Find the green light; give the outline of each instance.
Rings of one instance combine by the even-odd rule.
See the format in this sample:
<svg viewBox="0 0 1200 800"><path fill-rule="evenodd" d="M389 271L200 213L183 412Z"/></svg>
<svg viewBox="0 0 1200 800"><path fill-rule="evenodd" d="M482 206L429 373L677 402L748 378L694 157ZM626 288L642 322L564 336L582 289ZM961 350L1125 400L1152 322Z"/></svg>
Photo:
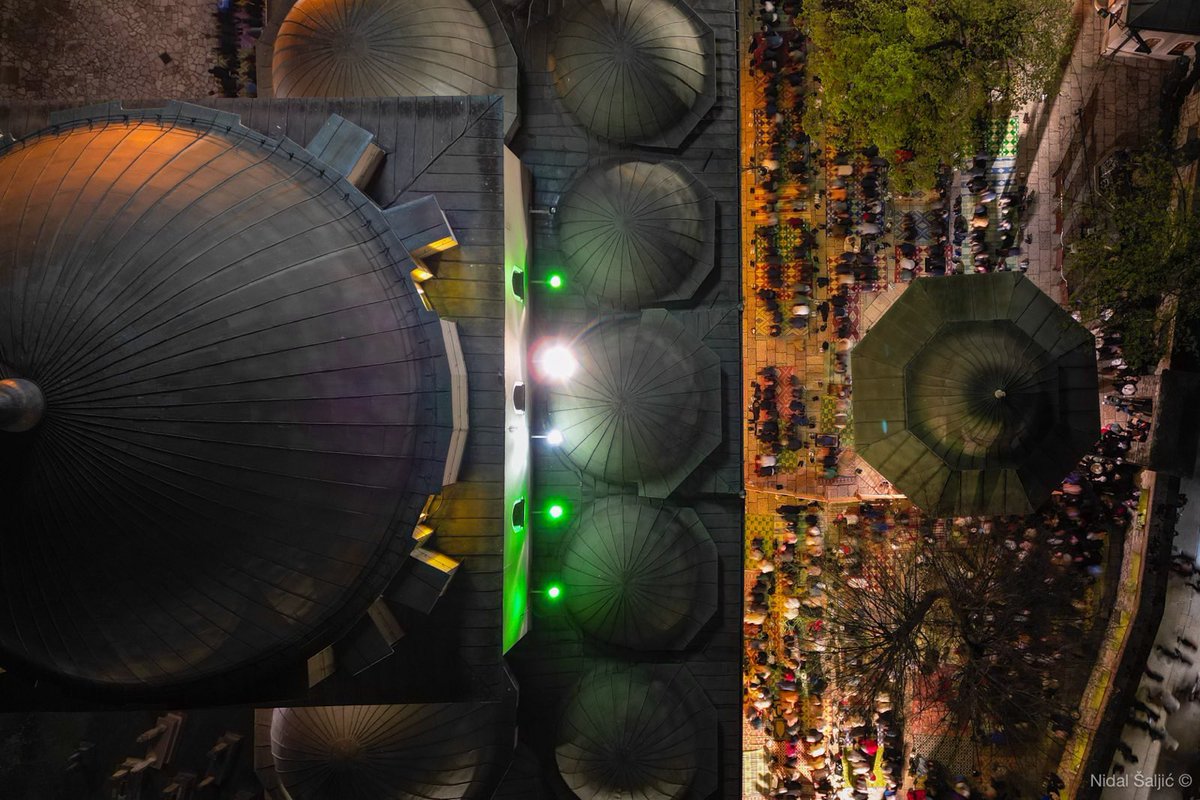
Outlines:
<svg viewBox="0 0 1200 800"><path fill-rule="evenodd" d="M557 585L551 585L547 590L547 594L550 599L555 600L559 598L561 594L561 588Z"/></svg>
<svg viewBox="0 0 1200 800"><path fill-rule="evenodd" d="M555 273L550 275L547 282L550 287L554 289L560 289L564 284L564 278L559 274Z"/></svg>
<svg viewBox="0 0 1200 800"><path fill-rule="evenodd" d="M565 511L562 505L558 504L554 504L549 507L547 512L551 519L559 520L564 516Z"/></svg>

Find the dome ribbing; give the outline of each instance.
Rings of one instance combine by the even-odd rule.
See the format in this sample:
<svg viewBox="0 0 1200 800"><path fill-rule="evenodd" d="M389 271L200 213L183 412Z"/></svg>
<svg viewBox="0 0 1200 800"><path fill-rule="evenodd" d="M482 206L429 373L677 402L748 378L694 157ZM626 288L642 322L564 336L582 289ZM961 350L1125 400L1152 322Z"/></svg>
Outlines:
<svg viewBox="0 0 1200 800"><path fill-rule="evenodd" d="M715 612L717 604L717 549L694 510L668 507L637 497L622 496L603 499L581 510L577 527L567 541L561 563L567 609L587 633L610 643L643 650L684 648Z"/></svg>
<svg viewBox="0 0 1200 800"><path fill-rule="evenodd" d="M638 315L608 319L587 331L573 347L580 367L570 381L550 389L548 403L552 423L565 436L561 451L584 472L609 483L638 485L639 493L650 497L667 497L721 441L721 371L718 357L665 310L649 310Z"/></svg>
<svg viewBox="0 0 1200 800"><path fill-rule="evenodd" d="M1099 434L1098 383L1093 335L1032 283L1018 274L949 276L911 284L851 352L856 451L926 512L945 515L1029 513L1040 505L1062 478L1093 445Z"/></svg>
<svg viewBox="0 0 1200 800"><path fill-rule="evenodd" d="M503 25L489 0L473 3L469 0L298 0L288 13L275 38L271 72L276 97L352 97L503 95L507 130L511 128L517 114L517 61Z"/></svg>
<svg viewBox="0 0 1200 800"><path fill-rule="evenodd" d="M32 380L45 396L45 415L32 431L0 434L6 456L0 463L7 521L0 532L0 648L6 666L26 666L93 687L146 693L181 684L246 677L305 658L355 622L394 574L425 496L439 487L446 450L432 417L449 396L446 359L436 317L423 308L405 272L411 265L378 209L291 142L273 142L237 126L218 136L210 123L150 110L94 119L28 138L0 154L0 303L7 311L0 333L0 377Z"/></svg>
<svg viewBox="0 0 1200 800"><path fill-rule="evenodd" d="M682 683L667 679L662 668L653 671L642 667L599 668L580 679L559 727L555 754L559 771L568 788L581 800L621 800L628 797L643 800L676 800L689 796L706 797L711 790L712 765L707 763L715 735L715 715L705 699L688 692L703 693L693 682L683 677Z"/></svg>
<svg viewBox="0 0 1200 800"><path fill-rule="evenodd" d="M434 703L422 704L278 708L273 711L269 744L278 780L294 800L477 800L488 796L511 758L515 734L514 722L506 717L501 703Z"/></svg>
<svg viewBox="0 0 1200 800"><path fill-rule="evenodd" d="M591 167L576 180L559 201L556 217L563 256L580 293L625 308L638 308L660 302L689 299L714 267L715 204L711 193L682 164L610 161Z"/></svg>
<svg viewBox="0 0 1200 800"><path fill-rule="evenodd" d="M552 44L551 67L559 96L570 113L590 132L613 141L677 148L715 102L715 39L712 29L682 0L572 0L559 17Z"/></svg>

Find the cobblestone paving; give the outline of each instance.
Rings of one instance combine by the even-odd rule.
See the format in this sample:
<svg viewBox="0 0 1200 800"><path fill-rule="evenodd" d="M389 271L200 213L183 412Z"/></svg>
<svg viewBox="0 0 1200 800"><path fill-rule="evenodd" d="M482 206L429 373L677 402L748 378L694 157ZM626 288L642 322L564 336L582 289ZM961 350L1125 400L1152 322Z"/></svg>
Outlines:
<svg viewBox="0 0 1200 800"><path fill-rule="evenodd" d="M214 62L212 49L216 27L214 0L39 0L0 0L0 100L62 100L82 103L119 99L163 98L202 99L219 89L215 79L206 71ZM167 63L159 56L164 53L171 57Z"/></svg>

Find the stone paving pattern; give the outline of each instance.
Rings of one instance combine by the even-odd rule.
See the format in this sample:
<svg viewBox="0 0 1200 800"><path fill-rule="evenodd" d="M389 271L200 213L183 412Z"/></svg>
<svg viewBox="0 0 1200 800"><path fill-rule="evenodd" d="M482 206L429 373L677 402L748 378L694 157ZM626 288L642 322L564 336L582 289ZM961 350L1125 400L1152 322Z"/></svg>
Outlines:
<svg viewBox="0 0 1200 800"><path fill-rule="evenodd" d="M741 152L742 236L743 345L745 352L743 403L747 416L752 397L752 383L759 369L769 365L786 367L785 380L793 372L802 376L810 419L818 423L817 433L839 435L844 442L851 433L850 423L838 428L833 419L839 411L848 411L848 399L839 396L848 376L835 370L837 342L832 314L827 331L820 331L816 312L806 329L792 329L785 318L783 335L772 337L766 332L769 321L754 289L765 285L755 270L755 229L768 223L754 178L760 159L759 147L746 145ZM821 454L818 448L797 451L798 463L793 466L786 451L779 458L787 467L772 477L755 475L754 456L768 452L744 423L746 445L744 449L746 489L779 492L795 497L850 502L861 496L894 496L888 483L848 448L843 448L836 478L825 478L820 464L812 461ZM808 185L783 180L778 194L779 220L797 217L813 228L825 222L825 209L817 202L827 179L824 170L816 170ZM740 68L742 143L764 142L767 124L760 109L765 106L761 79L743 58ZM881 285L852 292L852 317L874 302L875 288L884 289L892 268L886 264L880 269ZM817 232L819 260L826 263L816 269L815 275L830 275L829 263L841 249L842 239L831 242ZM754 29L748 21L741 28L741 51L745 52ZM814 298L820 302L828 299L837 286L814 287ZM814 136L813 158L822 157L817 145L820 136ZM789 271L785 285L789 286L799 278ZM778 404L785 409L791 396L785 393ZM785 210L794 204L803 204L803 210ZM835 154L829 151L823 155L831 162ZM779 227L786 235L789 226L781 223ZM790 308L791 301L781 301L781 307ZM745 2L743 12L755 4ZM848 182L859 180L857 173Z"/></svg>
<svg viewBox="0 0 1200 800"><path fill-rule="evenodd" d="M81 104L115 99L134 100L143 98L196 99L215 94L220 86L207 71L215 62L215 2L209 0L61 0L0 0L0 100L63 100ZM162 52L171 55L169 64L159 57Z"/></svg>
<svg viewBox="0 0 1200 800"><path fill-rule="evenodd" d="M1132 56L1107 56L1101 51L1109 23L1095 14L1091 0L1076 0L1075 14L1081 25L1060 86L1042 101L1033 103L1021 111L1020 143L1017 154L1017 173L1028 175L1028 187L1035 197L1024 229L1034 237L1029 247L1029 277L1056 300L1065 301L1065 285L1062 274L1062 233L1070 231L1076 214L1071 211L1089 195L1095 181L1095 167L1115 149L1149 141L1159 121L1159 94L1170 63Z"/></svg>

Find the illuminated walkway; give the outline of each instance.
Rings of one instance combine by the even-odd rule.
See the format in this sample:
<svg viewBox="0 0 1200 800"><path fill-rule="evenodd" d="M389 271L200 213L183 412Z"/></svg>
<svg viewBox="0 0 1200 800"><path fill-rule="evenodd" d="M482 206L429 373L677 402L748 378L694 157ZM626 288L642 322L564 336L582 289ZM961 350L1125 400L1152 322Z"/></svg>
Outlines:
<svg viewBox="0 0 1200 800"><path fill-rule="evenodd" d="M1139 759L1135 767L1119 755L1113 761L1124 765L1129 778L1128 785L1106 789L1103 794L1105 800L1125 800L1135 798L1180 798L1196 796L1183 791L1182 776L1189 780L1200 778L1193 770L1200 747L1200 704L1185 702L1179 710L1168 715L1165 721L1166 732L1179 742L1176 749L1164 748L1163 743L1153 741L1146 731L1128 727L1120 735ZM1200 593L1189 587L1186 580L1172 574L1168 581L1166 600L1156 642L1169 650L1178 646L1176 637L1181 636L1200 644ZM1145 701L1147 692L1163 689L1186 692L1200 677L1200 668L1152 653L1148 666L1164 677L1160 683L1142 675L1137 697ZM1194 556L1200 553L1200 478L1183 479L1179 490L1191 500L1179 512L1173 546ZM1149 785L1139 786L1132 778L1135 774L1149 782L1152 775L1160 775L1162 791L1152 791ZM1196 652L1181 647L1181 652L1194 661L1200 657ZM1086 777L1081 788L1088 786Z"/></svg>

